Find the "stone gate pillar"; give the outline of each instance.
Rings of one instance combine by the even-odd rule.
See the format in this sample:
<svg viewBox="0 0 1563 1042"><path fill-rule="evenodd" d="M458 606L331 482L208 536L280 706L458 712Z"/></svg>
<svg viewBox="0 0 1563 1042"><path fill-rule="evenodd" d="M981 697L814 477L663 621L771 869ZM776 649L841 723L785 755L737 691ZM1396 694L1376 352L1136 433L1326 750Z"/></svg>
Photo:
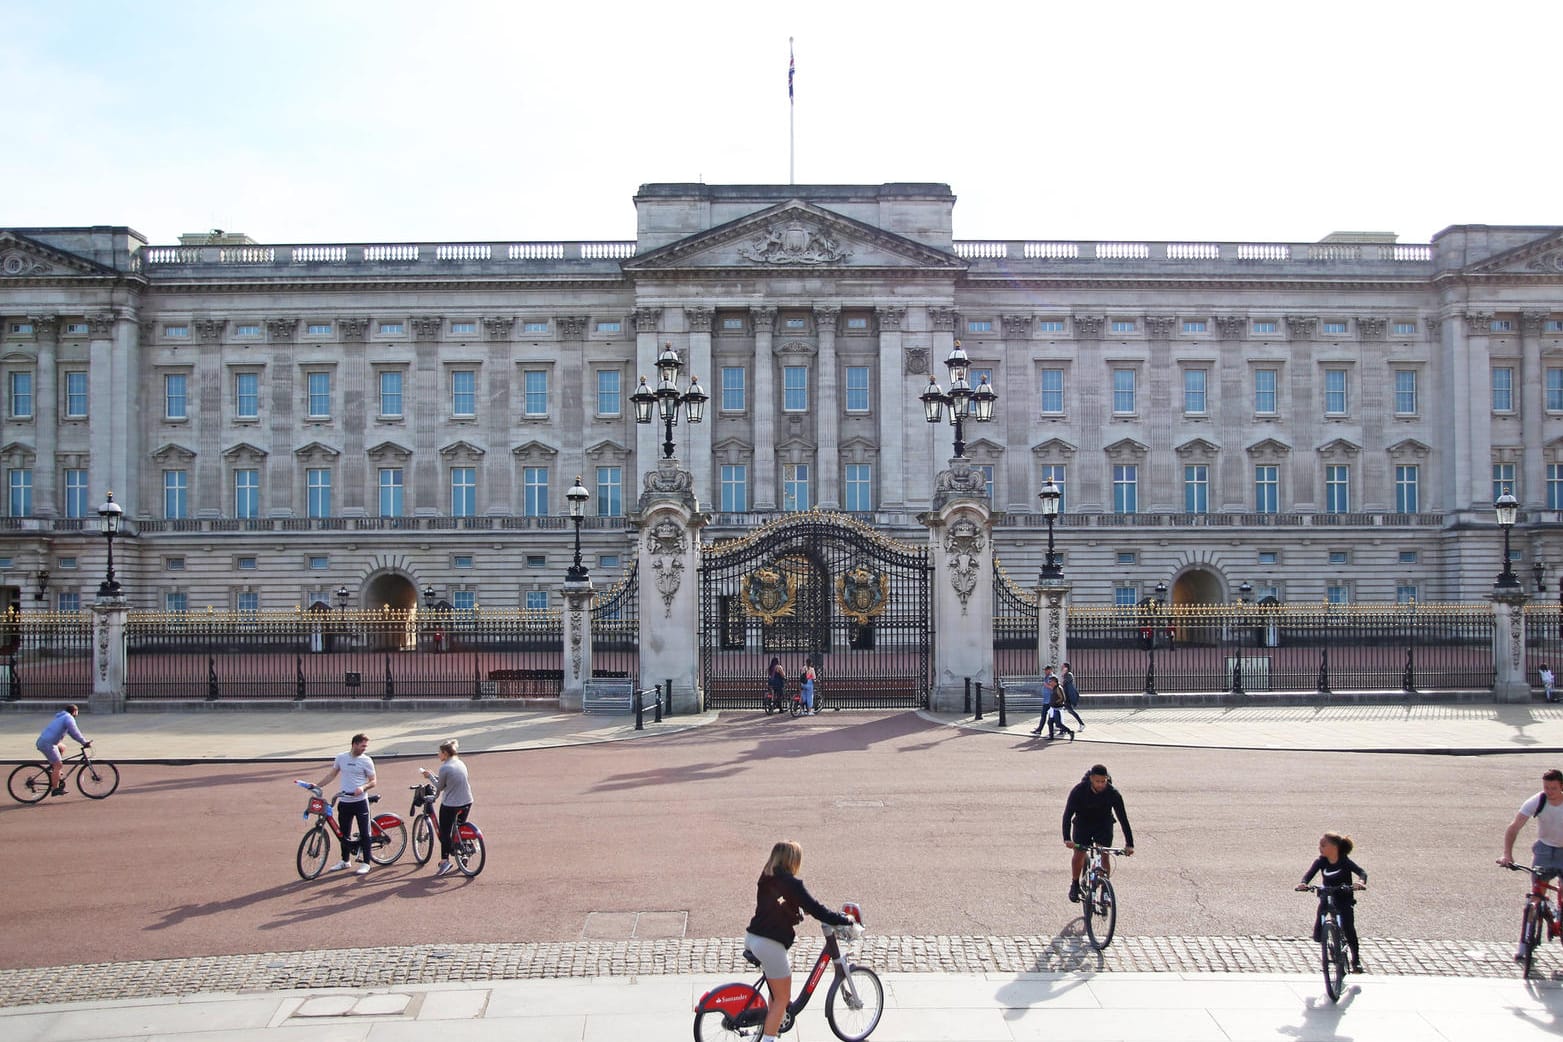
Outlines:
<svg viewBox="0 0 1563 1042"><path fill-rule="evenodd" d="M1529 598L1522 588L1513 592L1495 591L1492 596L1494 616L1493 651L1495 669L1494 698L1496 702L1529 702L1531 698L1530 684L1526 671L1524 606Z"/></svg>
<svg viewBox="0 0 1563 1042"><path fill-rule="evenodd" d="M1064 580L1041 578L1037 586L1038 604L1038 645L1039 657L1037 673L1041 674L1046 666L1058 667L1069 658L1068 645L1068 607L1071 585Z"/></svg>
<svg viewBox="0 0 1563 1042"><path fill-rule="evenodd" d="M90 711L96 713L117 713L125 711L127 674L126 667L127 652L126 631L129 604L122 598L110 599L99 599L92 607L92 670L93 690L89 704Z"/></svg>
<svg viewBox="0 0 1563 1042"><path fill-rule="evenodd" d="M564 672L560 711L578 712L583 709L585 686L593 672L593 654L591 616L591 604L594 594L593 585L589 578L579 581L566 580L561 586L564 605L563 622Z"/></svg>
<svg viewBox="0 0 1563 1042"><path fill-rule="evenodd" d="M933 509L919 518L929 528L933 578L934 684L929 707L937 712L961 712L964 706L965 681L980 682L991 692L995 683L993 644L993 563L992 530L996 517L987 499L985 477L964 457L950 460L950 469L937 474Z"/></svg>
<svg viewBox="0 0 1563 1042"><path fill-rule="evenodd" d="M700 663L700 635L699 573L702 530L710 516L701 512L693 491L693 477L673 459L661 459L656 470L646 473L637 512L629 521L636 532L639 568L639 668L642 687L672 681L671 705L678 714L703 711Z"/></svg>

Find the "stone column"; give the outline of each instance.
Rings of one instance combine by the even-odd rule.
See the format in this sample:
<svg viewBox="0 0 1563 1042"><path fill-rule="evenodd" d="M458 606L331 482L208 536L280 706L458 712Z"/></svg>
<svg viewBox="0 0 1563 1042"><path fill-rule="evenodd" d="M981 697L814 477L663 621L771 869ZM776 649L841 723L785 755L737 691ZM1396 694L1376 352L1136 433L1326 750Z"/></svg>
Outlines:
<svg viewBox="0 0 1563 1042"><path fill-rule="evenodd" d="M415 402L416 420L412 409L407 409L408 420L417 424L410 432L413 452L410 472L405 477L404 512L407 516L444 513L443 504L448 505L448 494L442 488L438 442L443 422L450 414L449 384L440 362L441 346L439 340L444 320L439 316L414 316L411 321L415 359L410 389Z"/></svg>
<svg viewBox="0 0 1563 1042"><path fill-rule="evenodd" d="M1547 502L1544 453L1545 373L1541 357L1540 338L1547 312L1524 312L1521 317L1523 361L1520 375L1523 446L1519 495L1522 507L1527 510L1543 510Z"/></svg>
<svg viewBox="0 0 1563 1042"><path fill-rule="evenodd" d="M88 706L93 713L118 713L125 711L127 662L126 626L128 615L128 602L122 598L99 599L92 607L93 691Z"/></svg>
<svg viewBox="0 0 1563 1042"><path fill-rule="evenodd" d="M1491 401L1490 337L1492 314L1487 312L1470 312L1462 315L1465 340L1465 356L1467 365L1466 388L1461 396L1465 399L1470 413L1468 442L1456 450L1463 449L1467 464L1468 484L1457 489L1456 508L1486 511L1492 503ZM1531 495L1529 489L1514 490L1521 496Z"/></svg>
<svg viewBox="0 0 1563 1042"><path fill-rule="evenodd" d="M1144 373L1146 398L1143 405L1136 403L1145 419L1144 430L1149 444L1154 447L1147 460L1140 489L1139 509L1143 512L1182 512L1184 504L1181 458L1172 450L1175 442L1174 424L1183 418L1181 374L1172 361L1171 335L1176 320L1170 316L1147 316L1144 321L1148 340L1148 365ZM1209 376L1226 384L1247 375L1235 367L1226 367L1227 372L1212 366ZM1223 386L1220 391L1207 385L1207 402L1216 402L1220 394L1232 393L1230 386ZM1210 487L1220 490L1219 476L1212 473ZM1218 497L1210 503L1214 507L1220 502ZM1235 400L1241 400L1240 386Z"/></svg>
<svg viewBox="0 0 1563 1042"><path fill-rule="evenodd" d="M992 531L994 516L987 498L985 478L967 459L950 459L950 469L938 473L932 510L918 518L929 528L934 588L932 599L935 625L934 686L929 707L936 712L961 712L964 706L965 682L968 678L991 689L996 681L993 666L993 565Z"/></svg>
<svg viewBox="0 0 1563 1042"><path fill-rule="evenodd" d="M778 503L777 489L775 435L777 420L773 334L776 310L772 307L750 309L755 331L753 422L754 453L751 504L754 511L775 511Z"/></svg>
<svg viewBox="0 0 1563 1042"><path fill-rule="evenodd" d="M129 503L139 504L139 490L125 485L126 473L115 466L113 448L123 433L117 430L114 403L121 399L133 400L138 396L119 394L120 388L140 386L135 382L121 384L114 373L114 339L117 320L114 314L105 312L88 315L89 335L89 416L94 417L89 429L89 502L101 502L103 494L118 485L122 490L119 500L129 511Z"/></svg>
<svg viewBox="0 0 1563 1042"><path fill-rule="evenodd" d="M593 653L590 610L594 591L590 578L579 581L566 580L561 587L564 602L563 625L564 673L560 707L564 712L580 712L583 708L585 684L592 677Z"/></svg>
<svg viewBox="0 0 1563 1042"><path fill-rule="evenodd" d="M715 424L712 418L719 413L720 385L713 366L711 329L714 315L713 307L683 308L690 339L684 376L687 381L699 377L701 387L713 398L706 405L706 419L700 424L689 424L685 416L682 421L687 448L684 457L694 478L694 492L699 502L709 505L717 503L711 448Z"/></svg>
<svg viewBox="0 0 1563 1042"><path fill-rule="evenodd" d="M1495 591L1491 596L1494 614L1493 653L1495 668L1494 697L1496 702L1527 703L1531 700L1531 691L1525 665L1524 607L1529 596L1522 589L1512 592Z"/></svg>
<svg viewBox="0 0 1563 1042"><path fill-rule="evenodd" d="M646 473L637 511L628 521L637 534L639 571L639 669L643 685L672 680L671 705L678 714L703 711L699 645L700 620L699 603L700 530L709 520L709 515L700 512L694 498L692 474L679 468L677 460L660 460L655 470Z"/></svg>
<svg viewBox="0 0 1563 1042"><path fill-rule="evenodd" d="M37 383L35 405L35 429L36 435L32 513L40 517L53 517L59 512L56 507L56 488L57 476L56 455L58 416L58 392L56 366L57 335L59 326L58 316L31 317L37 344Z"/></svg>
<svg viewBox="0 0 1563 1042"><path fill-rule="evenodd" d="M1046 666L1058 667L1061 663L1068 660L1068 625L1067 614L1071 584L1062 580L1040 579L1037 589L1039 610L1038 615L1039 632L1038 637L1039 659L1037 673L1042 674Z"/></svg>
<svg viewBox="0 0 1563 1042"><path fill-rule="evenodd" d="M878 474L875 501L885 510L904 510L906 503L905 466L907 414L913 410L906 391L907 378L926 377L924 373L911 373L911 359L903 359L902 328L906 311L903 306L879 307L877 314L879 326L879 396L876 404L879 440Z"/></svg>
<svg viewBox="0 0 1563 1042"><path fill-rule="evenodd" d="M816 504L823 509L840 509L840 459L839 444L841 416L837 383L836 338L839 306L819 306L814 308L818 340L818 355L815 374L815 384L818 390L815 412L817 445L816 450L816 463L819 475Z"/></svg>

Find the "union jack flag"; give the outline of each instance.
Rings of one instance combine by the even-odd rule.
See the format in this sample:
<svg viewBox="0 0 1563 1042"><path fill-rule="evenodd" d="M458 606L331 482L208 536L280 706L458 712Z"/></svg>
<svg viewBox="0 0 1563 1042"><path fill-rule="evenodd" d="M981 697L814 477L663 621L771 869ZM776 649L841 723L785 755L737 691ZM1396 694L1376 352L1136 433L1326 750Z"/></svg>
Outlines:
<svg viewBox="0 0 1563 1042"><path fill-rule="evenodd" d="M789 54L789 66L787 80L789 101L791 102L794 97L794 88L795 58L792 53L790 47Z"/></svg>

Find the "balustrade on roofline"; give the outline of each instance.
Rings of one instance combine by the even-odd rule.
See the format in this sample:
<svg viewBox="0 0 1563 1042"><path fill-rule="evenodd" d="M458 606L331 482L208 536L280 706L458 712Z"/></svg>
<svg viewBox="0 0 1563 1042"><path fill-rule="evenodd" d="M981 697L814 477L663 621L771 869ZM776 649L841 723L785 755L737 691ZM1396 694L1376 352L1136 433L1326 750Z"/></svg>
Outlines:
<svg viewBox="0 0 1563 1042"><path fill-rule="evenodd" d="M1421 244L1373 243L1255 243L1010 240L955 240L952 248L957 255L967 260L1109 260L1281 262L1350 262L1431 263L1432 246Z"/></svg>
<svg viewBox="0 0 1563 1042"><path fill-rule="evenodd" d="M637 244L631 240L420 244L416 243L211 246L149 246L138 252L137 261L142 269L180 265L214 265L222 267L246 267L286 265L419 264L518 262L628 259L636 256Z"/></svg>

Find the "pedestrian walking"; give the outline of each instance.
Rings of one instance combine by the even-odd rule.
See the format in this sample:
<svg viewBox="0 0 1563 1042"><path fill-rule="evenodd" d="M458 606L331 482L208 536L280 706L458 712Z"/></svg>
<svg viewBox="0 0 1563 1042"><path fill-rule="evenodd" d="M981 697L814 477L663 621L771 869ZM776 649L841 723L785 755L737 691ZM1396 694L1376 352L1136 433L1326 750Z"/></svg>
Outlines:
<svg viewBox="0 0 1563 1042"><path fill-rule="evenodd" d="M1539 669L1539 677L1544 687L1545 698L1546 702L1551 703L1555 701L1555 675L1548 664L1543 663Z"/></svg>
<svg viewBox="0 0 1563 1042"><path fill-rule="evenodd" d="M1064 708L1077 722L1077 730L1083 731L1085 726L1077 711L1080 697L1075 677L1069 662L1063 662L1060 681L1065 700Z"/></svg>
<svg viewBox="0 0 1563 1042"><path fill-rule="evenodd" d="M1059 733L1067 734L1070 740L1074 740L1075 732L1064 724L1062 714L1067 704L1062 685L1056 676L1051 678L1050 703L1047 727L1047 738L1051 740L1055 739Z"/></svg>
<svg viewBox="0 0 1563 1042"><path fill-rule="evenodd" d="M1052 701L1053 689L1057 682L1054 667L1050 665L1044 667L1043 686L1043 704L1037 727L1032 730L1031 734L1039 736L1047 725L1052 712Z"/></svg>

